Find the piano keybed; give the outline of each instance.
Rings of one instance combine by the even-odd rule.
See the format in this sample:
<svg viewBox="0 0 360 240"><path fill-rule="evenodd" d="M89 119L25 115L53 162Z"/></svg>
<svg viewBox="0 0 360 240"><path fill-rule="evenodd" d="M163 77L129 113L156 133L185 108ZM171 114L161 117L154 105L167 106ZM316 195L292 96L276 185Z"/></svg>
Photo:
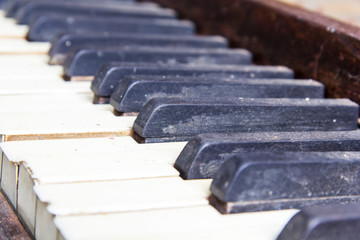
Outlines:
<svg viewBox="0 0 360 240"><path fill-rule="evenodd" d="M91 81L63 81L63 68L56 66L49 66L47 53L50 47L49 43L28 42L23 39L28 31L28 27L16 25L13 21L2 16L0 23L0 61L1 69L0 110L1 114L0 125L2 159L1 166L1 188L31 235L37 239L107 239L118 238L191 239L200 238L217 239L221 238L232 239L276 239L286 224L299 210L295 209L229 214L220 214L209 202L211 179L184 180L173 166L187 143L183 141L164 143L138 144L134 139L134 131L132 127L137 116L115 116L111 104L92 104L93 94L90 89Z"/></svg>

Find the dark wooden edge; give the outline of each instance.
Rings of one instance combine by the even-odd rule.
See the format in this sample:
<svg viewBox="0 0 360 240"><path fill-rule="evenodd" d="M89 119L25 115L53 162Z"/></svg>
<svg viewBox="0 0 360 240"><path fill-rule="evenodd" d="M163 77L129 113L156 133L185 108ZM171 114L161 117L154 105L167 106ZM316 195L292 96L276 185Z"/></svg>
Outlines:
<svg viewBox="0 0 360 240"><path fill-rule="evenodd" d="M33 239L31 235L29 233L24 227L20 221L14 210L1 190L0 195L0 239L13 240L29 240Z"/></svg>
<svg viewBox="0 0 360 240"><path fill-rule="evenodd" d="M161 4L162 6L172 8L178 11L180 17L194 21L200 35L218 34L228 38L232 47L241 47L246 48L254 54L254 61L258 64L279 64L287 66L295 70L296 78L312 78L320 81L326 85L326 97L337 98L349 98L360 104L360 29L318 14L279 2L267 0L185 0L178 1L168 0L151 0Z"/></svg>

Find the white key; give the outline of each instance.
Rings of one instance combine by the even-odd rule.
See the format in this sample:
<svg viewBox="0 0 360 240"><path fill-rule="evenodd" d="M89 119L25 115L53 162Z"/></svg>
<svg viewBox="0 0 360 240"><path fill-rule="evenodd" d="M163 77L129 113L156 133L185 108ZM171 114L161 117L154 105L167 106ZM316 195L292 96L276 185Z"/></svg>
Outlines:
<svg viewBox="0 0 360 240"><path fill-rule="evenodd" d="M129 135L131 131L132 125L136 117L116 117L109 111L95 110L74 112L69 111L68 114L66 111L53 113L48 112L42 113L7 113L5 117L0 118L0 133L2 142L8 141L54 139L75 138L98 137L112 137Z"/></svg>
<svg viewBox="0 0 360 240"><path fill-rule="evenodd" d="M29 30L29 27L24 25L14 25L14 22L10 21L3 22L5 23L0 24L0 30L1 28L0 34L0 38L11 39L25 39L27 34Z"/></svg>
<svg viewBox="0 0 360 240"><path fill-rule="evenodd" d="M170 178L160 178L137 180L81 183L65 184L39 185L35 186L35 191L38 197L37 204L35 236L39 239L48 234L56 235L56 229L53 223L53 216L59 216L108 213L124 212L145 211L157 209L183 208L183 207L207 205L208 203L207 198L209 194L210 179L204 180L199 180L185 181L179 177L172 177ZM198 187L193 187L194 184L202 184L204 191L200 191Z"/></svg>
<svg viewBox="0 0 360 240"><path fill-rule="evenodd" d="M21 94L28 94L51 93L65 93L72 92L91 93L90 86L91 83L86 81L80 82L51 81L44 79L37 81L28 81L25 76L23 80L10 80L6 82L1 82L0 95Z"/></svg>
<svg viewBox="0 0 360 240"><path fill-rule="evenodd" d="M210 206L187 207L186 208L158 210L128 213L105 214L74 216L62 216L56 217L54 221L59 231L57 239L78 240L89 239L195 239L240 239L263 240L274 240L288 221L299 211L297 210L290 210L222 215ZM51 239L50 236L42 236L38 239Z"/></svg>
<svg viewBox="0 0 360 240"><path fill-rule="evenodd" d="M48 64L49 60L49 56L45 55L26 55L1 54L0 55L0 64L2 64L2 68L0 69L3 69L7 67L20 67L37 66L49 66Z"/></svg>
<svg viewBox="0 0 360 240"><path fill-rule="evenodd" d="M18 112L33 112L41 112L78 111L86 110L101 109L109 111L112 111L112 107L108 104L99 104L95 105L90 102L92 102L93 94L89 92L87 93L72 93L65 92L63 93L51 93L53 94L44 93L17 95L10 94L8 95L0 95L0 111L3 117L5 113Z"/></svg>
<svg viewBox="0 0 360 240"><path fill-rule="evenodd" d="M33 186L40 184L51 184L80 182L97 181L106 181L163 177L177 177L179 174L172 166L183 147L185 143L174 143L165 145L161 144L157 144L126 146L121 146L117 148L117 152L106 153L76 154L54 154L45 155L22 157L20 167L16 168L19 163L9 162L4 157L3 166L4 175L1 182L3 190L17 207L18 212L30 226L34 226L28 220L33 218L35 211L35 206L36 198L33 192ZM18 173L18 184L7 174L13 166L13 172Z"/></svg>
<svg viewBox="0 0 360 240"><path fill-rule="evenodd" d="M19 55L28 54L34 56L34 55L41 54L45 55L49 52L51 44L47 42L29 42L24 39L0 39L0 56L3 54L14 54L12 55L21 54Z"/></svg>

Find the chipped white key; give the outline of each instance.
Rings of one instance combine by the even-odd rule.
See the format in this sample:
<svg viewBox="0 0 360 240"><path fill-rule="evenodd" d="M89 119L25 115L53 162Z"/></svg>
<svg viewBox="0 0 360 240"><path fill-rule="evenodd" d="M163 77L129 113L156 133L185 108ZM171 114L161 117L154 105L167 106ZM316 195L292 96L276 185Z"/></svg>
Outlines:
<svg viewBox="0 0 360 240"><path fill-rule="evenodd" d="M60 216L109 213L144 211L159 209L183 208L183 207L207 205L208 203L207 198L210 194L209 190L211 179L186 181L179 177L172 177L170 178L161 178L103 182L98 182L63 184L39 185L35 186L34 190L38 197L36 208L36 218L35 237L38 239L44 239L52 235L49 239L53 239L56 235L56 229L53 223L53 216ZM193 185L198 185L202 183L202 192L198 186L193 187Z"/></svg>
<svg viewBox="0 0 360 240"><path fill-rule="evenodd" d="M222 215L210 206L198 206L185 208L157 210L140 212L126 213L73 216L60 216L55 218L55 224L59 230L58 239L76 240L91 239L195 239L240 239L263 240L274 240L291 217L297 213L297 210L288 210L239 214L227 215ZM44 236L39 239L51 239L50 236Z"/></svg>

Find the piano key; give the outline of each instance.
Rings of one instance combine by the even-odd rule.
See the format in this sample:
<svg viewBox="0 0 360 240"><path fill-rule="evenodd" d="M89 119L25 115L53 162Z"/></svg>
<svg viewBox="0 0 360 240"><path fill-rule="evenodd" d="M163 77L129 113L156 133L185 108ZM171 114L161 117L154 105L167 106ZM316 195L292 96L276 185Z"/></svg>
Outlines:
<svg viewBox="0 0 360 240"><path fill-rule="evenodd" d="M26 141L6 142L0 143L1 147L2 164L1 169L4 182L1 184L8 186L16 186L16 188L11 188L13 193L17 187L16 183L18 182L19 170L19 164L30 157L35 158L37 161L40 157L46 161L46 157L63 156L70 156L76 159L79 154L86 155L81 158L88 162L90 158L95 161L104 157L95 158L93 154L109 154L113 156L112 159L117 155L122 155L124 151L131 155L131 151L136 152L141 155L141 151L146 153L150 152L155 153L162 162L162 158L170 164L174 163L176 158L186 143L184 142L165 144L138 145L131 137L127 136L127 137L75 139L46 140L36 141ZM93 156L86 160L87 155L93 155ZM8 194L11 196L16 196L13 194ZM62 174L58 171L57 175ZM165 151L167 155L162 154ZM10 198L15 200L15 197ZM44 166L47 165L45 161ZM164 156L163 158L158 156Z"/></svg>
<svg viewBox="0 0 360 240"><path fill-rule="evenodd" d="M100 34L129 33L158 34L181 35L181 36L188 35L193 35L194 31L194 26L191 22L182 20L152 19L121 18L94 18L78 17L50 16L42 16L34 20L26 36L29 41L50 41L59 34L66 32L67 33L96 33Z"/></svg>
<svg viewBox="0 0 360 240"><path fill-rule="evenodd" d="M155 97L174 98L172 97L189 98L223 99L259 97L266 98L322 98L324 94L324 89L323 85L312 80L258 79L240 79L236 80L232 79L224 79L216 77L191 77L161 76L131 75L120 80L119 84L115 91L111 96L110 101L111 105L120 113L133 112L139 112L146 102Z"/></svg>
<svg viewBox="0 0 360 240"><path fill-rule="evenodd" d="M89 88L90 82L67 82L63 81L58 77L53 80L53 76L49 76L45 75L33 81L33 77L28 78L24 72L24 75L16 76L11 76L3 75L4 79L10 81L0 81L2 85L0 91L0 95L12 95L35 94L68 93L70 92L77 93L89 93Z"/></svg>
<svg viewBox="0 0 360 240"><path fill-rule="evenodd" d="M128 213L106 214L71 216L60 216L55 218L55 224L59 230L58 239L96 239L101 238L114 239L141 238L145 239L149 238L156 239L239 239L259 239L266 240L275 239L289 219L299 211L295 210L288 210L254 213L222 215L209 206L201 206L177 209L158 210Z"/></svg>
<svg viewBox="0 0 360 240"><path fill-rule="evenodd" d="M226 161L215 176L210 189L212 193L210 203L223 213L231 213L253 211L275 210L293 208L299 209L309 205L320 204L330 204L355 202L359 202L358 174L360 165L360 156L359 152L282 153L243 153Z"/></svg>
<svg viewBox="0 0 360 240"><path fill-rule="evenodd" d="M330 240L343 239L357 239L360 233L358 228L360 219L359 212L360 206L357 202L352 204L319 206L310 206L303 209L292 218L281 233L277 239L280 240L285 240L290 239L294 240L307 239L311 240L316 239L326 239Z"/></svg>
<svg viewBox="0 0 360 240"><path fill-rule="evenodd" d="M22 8L28 3L34 1L24 0L14 0L5 5L4 11L6 12L6 17L10 18L14 18L15 17L18 10ZM159 6L155 3L141 3L135 2L131 0L115 0L117 1L111 0L105 0L100 3L105 4L107 5L105 6L112 5L124 5L129 6L127 5L142 7L149 7L153 8ZM93 0L87 0L85 1L81 0L77 1L65 0L61 1L64 2L71 2L72 4L79 3L83 3L90 4L93 6L98 6L97 1ZM42 1L36 0L36 2L52 2L47 0L46 1Z"/></svg>
<svg viewBox="0 0 360 240"><path fill-rule="evenodd" d="M148 18L167 19L173 19L176 17L176 13L171 9L135 6L118 4L117 5L109 4L105 2L100 4L77 2L39 1L33 1L26 4L16 12L15 18L19 24L29 25L37 16L50 16L53 14L67 16L82 16L90 18L105 17L132 17L148 19Z"/></svg>
<svg viewBox="0 0 360 240"><path fill-rule="evenodd" d="M17 26L15 29L14 26L11 24L1 24L1 28L0 37L2 39L21 39L25 38L26 34L28 33L29 29L27 26Z"/></svg>
<svg viewBox="0 0 360 240"><path fill-rule="evenodd" d="M47 165L45 161L41 167L41 163L47 159L55 161L59 159L64 159L59 162L54 164L60 165L74 161L78 161L80 166L84 161L94 160L95 164L99 161L106 161L106 160L118 162L123 158L122 162L127 161L126 157L130 155L130 159L137 158L136 162L143 161L147 161L149 165L154 162L159 163L173 164L176 158L186 143L182 142L167 144L138 145L130 136L126 137L102 138L80 139L70 139L31 141L5 142L1 143L2 157L2 184L9 186L16 186L12 191L13 192L17 189L16 183L18 182L19 170L18 170L20 162L27 162L32 161L32 168L37 160L38 164L34 166L40 166L40 170L50 179L53 183L60 180L63 173L55 170L55 175L48 174L44 168L52 168ZM112 177L99 174L101 179L107 179ZM80 178L76 173L76 170L72 170L75 174L73 178ZM93 171L90 169L85 169L78 172ZM156 154L152 156L145 156L149 153ZM87 179L89 175L84 175L83 178ZM107 158L104 158L104 153L108 154ZM119 154L124 157L119 159ZM65 161L65 156L69 157ZM62 168L67 168L64 164ZM141 176L140 172L137 176ZM116 176L118 178L124 176ZM67 181L71 181L70 177ZM128 173L129 176L133 173ZM5 177L6 174L10 176Z"/></svg>
<svg viewBox="0 0 360 240"><path fill-rule="evenodd" d="M90 92L78 93L73 93L68 91L61 93L42 93L17 95L15 97L14 94L0 95L0 111L2 116L6 116L7 113L14 112L22 113L27 112L31 113L38 112L57 112L61 111L72 112L77 112L87 110L104 109L102 110L112 111L111 106L105 105L95 105L91 104L92 95Z"/></svg>
<svg viewBox="0 0 360 240"><path fill-rule="evenodd" d="M125 135L129 135L131 131L131 127L135 117L121 117L116 118L111 112L107 111L93 109L95 110L86 110L75 112L64 112L20 113L7 113L5 118L0 118L0 129L1 141L9 141L30 140L75 138L94 137L112 137ZM22 120L21 122L17 121L20 119Z"/></svg>
<svg viewBox="0 0 360 240"><path fill-rule="evenodd" d="M4 168L3 176L3 180L9 183L3 183L3 185L14 186L18 187L16 184L18 180L17 178L19 173L18 167L25 157L42 154L47 155L73 154L106 152L107 153L120 152L138 144L129 136L127 137L101 138L79 139L64 139L56 140L26 141L6 142L0 143L1 151L1 173ZM15 190L10 190L14 193L8 195L13 196L11 201L16 203ZM166 147L166 144L161 146Z"/></svg>
<svg viewBox="0 0 360 240"><path fill-rule="evenodd" d="M92 47L91 48L111 47L126 46L155 46L178 47L211 48L227 48L227 42L225 38L218 36L184 36L180 38L176 36L149 34L106 34L102 35L96 34L87 34L63 34L53 39L51 48L49 52L52 64L62 64L68 55L75 49Z"/></svg>
<svg viewBox="0 0 360 240"><path fill-rule="evenodd" d="M3 161L4 171L11 168L6 165L18 166L14 172L6 172L7 176L11 173L18 173L18 178L9 176L1 182L3 188L8 197L15 206L21 217L27 220L27 225L34 226L35 215L36 197L33 191L34 185L45 184L54 184L65 183L70 184L76 182L87 182L124 180L156 178L178 177L179 173L171 166L176 157L174 155L178 154L183 144L182 143L169 146L163 146L144 149L140 147L124 148L120 149L112 154L97 153L87 154L70 154L34 155L24 156L21 161L17 163L8 161ZM17 179L18 181L12 182Z"/></svg>
<svg viewBox="0 0 360 240"><path fill-rule="evenodd" d="M83 49L73 52L66 60L64 64L64 69L65 75L69 77L76 76L92 76L96 74L104 63L109 62L143 62L169 64L186 64L190 63L195 64L215 64L220 65L229 64L238 65L236 64L247 65L251 64L252 56L248 51L241 49L198 49L190 48L154 47L127 46L107 50L97 49Z"/></svg>
<svg viewBox="0 0 360 240"><path fill-rule="evenodd" d="M17 67L16 64L20 65L18 64L24 65L26 64L31 66L32 67L36 66L40 67L44 67L49 60L49 57L45 55L37 55L35 56L23 54L19 55L7 54L1 54L0 57L0 64L2 64L2 66L9 67L14 66L12 67ZM60 66L47 66L48 68L55 69L62 69L58 67ZM23 67L25 66L20 66Z"/></svg>
<svg viewBox="0 0 360 240"><path fill-rule="evenodd" d="M37 196L35 237L41 239L42 236L52 234L54 236L46 239L53 239L56 235L56 228L53 222L54 216L61 216L108 213L144 211L167 208L168 209L189 207L196 206L206 206L208 203L207 199L209 192L210 180L194 181L184 181L177 177L162 178L135 180L81 183L46 185L39 184L33 188ZM203 184L202 188L197 187L193 184ZM94 197L94 192L98 193Z"/></svg>
<svg viewBox="0 0 360 240"><path fill-rule="evenodd" d="M154 142L188 140L192 136L203 133L259 132L280 131L343 131L354 130L358 128L358 118L359 110L357 104L347 99L291 99L283 98L279 99L275 98L269 99L256 98L248 99L236 99L224 101L217 101L197 99L153 98L142 109L136 119L133 127L135 134L135 139L140 142Z"/></svg>
<svg viewBox="0 0 360 240"><path fill-rule="evenodd" d="M221 66L215 65L174 65L164 64L142 63L115 63L107 63L102 66L92 82L91 88L95 95L95 102L100 101L106 101L111 95L118 85L121 79L126 76L131 74L150 75L167 75L190 76L194 77L203 76L214 76L230 78L287 78L285 79L293 78L293 71L285 67L277 66L270 67L250 66L245 66L225 65Z"/></svg>
<svg viewBox="0 0 360 240"><path fill-rule="evenodd" d="M43 55L47 54L50 48L50 44L41 42L43 43L38 42L30 43L26 41L23 39L0 39L0 55L4 54L9 55L21 54L22 55L27 54L36 55L34 54L39 54Z"/></svg>
<svg viewBox="0 0 360 240"><path fill-rule="evenodd" d="M258 152L262 151L283 152L289 151L294 152L300 151L303 152L314 151L318 152L337 151L360 151L360 130L353 131L331 131L319 132L315 131L311 132L270 132L252 133L204 134L197 136L189 141L177 159L174 167L179 171L182 177L186 179L213 178L224 162L230 158L245 152Z"/></svg>

